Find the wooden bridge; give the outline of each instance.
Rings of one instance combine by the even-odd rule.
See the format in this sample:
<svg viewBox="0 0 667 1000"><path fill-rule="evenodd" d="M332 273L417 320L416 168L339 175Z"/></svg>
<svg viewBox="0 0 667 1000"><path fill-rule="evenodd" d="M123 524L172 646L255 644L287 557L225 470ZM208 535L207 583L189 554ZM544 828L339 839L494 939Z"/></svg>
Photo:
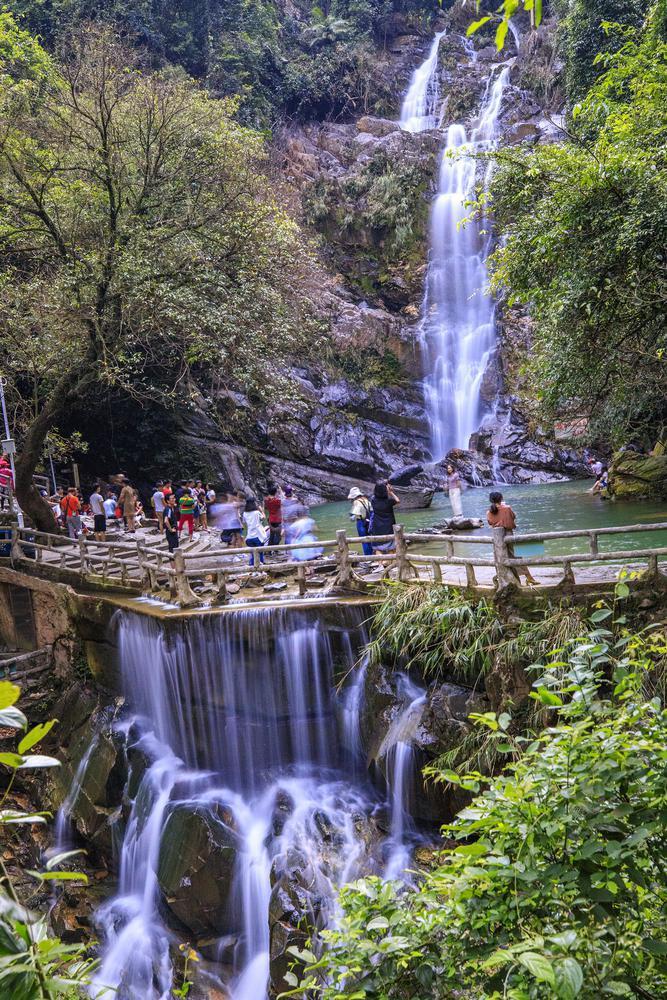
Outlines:
<svg viewBox="0 0 667 1000"><path fill-rule="evenodd" d="M83 536L75 541L63 536L13 526L0 562L18 570L87 590L112 591L155 599L180 608L188 608L298 597L374 593L387 579L411 583L435 582L460 587L482 594L520 592L529 588L521 577L528 568L538 583L529 590L545 594L612 590L621 574L631 587L636 582L667 590L667 547L644 545L623 549L613 547L619 536L649 535L667 531L667 522L613 527L509 535L501 528L492 529L490 534L443 534L409 533L397 524L392 535L363 539L375 547L392 546L368 556L360 551L362 540L337 530L336 539L259 548L228 549L217 542L217 534L196 542L188 541L171 555L158 533L135 542L124 539L99 542ZM581 551L564 554L515 555L515 547L525 543L546 543L563 539L579 541ZM428 554L435 545L444 552Z"/></svg>

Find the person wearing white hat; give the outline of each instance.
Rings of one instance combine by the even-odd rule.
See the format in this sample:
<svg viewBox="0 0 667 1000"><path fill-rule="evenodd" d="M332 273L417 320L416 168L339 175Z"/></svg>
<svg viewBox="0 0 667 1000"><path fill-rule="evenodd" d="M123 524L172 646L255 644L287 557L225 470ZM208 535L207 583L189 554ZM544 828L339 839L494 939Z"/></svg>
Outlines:
<svg viewBox="0 0 667 1000"><path fill-rule="evenodd" d="M357 533L359 537L366 537L369 533L370 517L372 509L370 501L367 495L358 487L354 487L350 489L347 499L353 501L349 517L356 522ZM364 555L373 555L373 548L371 544L367 542L363 542L362 547Z"/></svg>

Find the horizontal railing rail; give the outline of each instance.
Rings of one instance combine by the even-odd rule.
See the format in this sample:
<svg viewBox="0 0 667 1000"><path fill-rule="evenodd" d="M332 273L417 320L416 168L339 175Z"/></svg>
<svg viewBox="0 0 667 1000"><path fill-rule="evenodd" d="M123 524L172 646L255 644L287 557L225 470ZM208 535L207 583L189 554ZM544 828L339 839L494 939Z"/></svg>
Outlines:
<svg viewBox="0 0 667 1000"><path fill-rule="evenodd" d="M587 565L602 577L613 563L631 565L647 563L643 573L660 578L660 561L667 556L667 544L608 550L599 548L599 537L667 532L667 521L658 523L513 534L494 527L489 534L464 535L407 532L398 524L390 536L349 537L344 529L337 531L335 539L309 540L260 547L200 548L190 539L170 554L160 536L132 541L124 539L102 541L82 536L75 540L63 535L16 527L11 528L10 559L23 567L39 566L39 573L74 576L90 586L119 586L152 595L166 590L183 607L203 602L192 587L214 585L214 603L225 603L229 582L251 583L260 571L268 577L295 576L299 595L307 593L308 575L318 570L333 574L331 589L340 591L365 589L368 581L358 573L367 566L381 571L380 580L392 574L402 582L455 582L470 587L501 590L521 586L520 573L552 567L562 572L562 577L542 584L567 588L576 584L573 567ZM586 538L586 552L515 554L514 547L520 543L538 543ZM415 550L436 544L445 550L436 554ZM372 555L357 551L366 543L374 548ZM444 575L449 567L459 572L455 580ZM477 554L481 546L491 551Z"/></svg>

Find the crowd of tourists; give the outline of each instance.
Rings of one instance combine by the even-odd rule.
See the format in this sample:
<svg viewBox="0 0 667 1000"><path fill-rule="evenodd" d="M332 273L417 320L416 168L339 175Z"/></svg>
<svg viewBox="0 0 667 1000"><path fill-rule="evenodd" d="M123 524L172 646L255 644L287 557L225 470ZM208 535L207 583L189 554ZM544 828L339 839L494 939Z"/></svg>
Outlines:
<svg viewBox="0 0 667 1000"><path fill-rule="evenodd" d="M269 485L263 498L237 491L220 492L201 480L158 480L152 490L149 509L145 510L137 489L122 472L105 484L97 483L86 501L77 487L60 488L48 499L57 522L73 540L91 533L97 541L105 541L110 529L132 536L144 525L163 534L169 551L173 553L183 539L193 539L198 532L218 532L221 543L231 549L258 549L257 560L263 563L267 546L274 555L278 546L290 546L290 557L298 560L316 557L321 551L316 544L315 523L310 516L308 507L291 486ZM390 482L384 480L376 483L372 490L362 486L351 487L347 497L351 504L349 515L354 524L365 555L390 551L395 547L394 528L400 496ZM490 493L487 521L491 527L502 526L509 534L515 530L516 518L511 507L504 503L501 492ZM448 494L454 520L463 518L462 491L465 484L454 465L448 464L442 490ZM603 492L607 487L608 469L600 462L591 458L589 463L595 482L591 492ZM0 465L0 481L12 473ZM527 569L526 582L535 583ZM251 552L249 562L255 561Z"/></svg>

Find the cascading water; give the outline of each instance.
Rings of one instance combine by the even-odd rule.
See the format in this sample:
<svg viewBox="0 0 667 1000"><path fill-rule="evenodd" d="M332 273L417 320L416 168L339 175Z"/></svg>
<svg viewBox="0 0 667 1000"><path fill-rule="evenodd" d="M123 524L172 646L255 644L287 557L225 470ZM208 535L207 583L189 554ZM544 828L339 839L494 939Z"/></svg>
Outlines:
<svg viewBox="0 0 667 1000"><path fill-rule="evenodd" d="M485 291L488 283L487 261L491 238L478 221L465 223L476 182L476 153L494 148L498 137L498 122L503 96L509 78L510 66L504 65L493 71L489 78L476 124L468 137L465 127L458 123L449 126L441 162L438 191L431 210L429 262L420 330L424 357L424 393L430 428L432 458L441 460L451 448L468 448L470 436L478 428L482 414L480 396L483 377L495 342L494 303ZM440 40L439 35L426 60L416 73L404 101L400 124L408 131L417 132L434 127L437 113L414 114L409 109L422 107L437 108L437 50ZM485 189L490 179L490 165L483 178Z"/></svg>
<svg viewBox="0 0 667 1000"><path fill-rule="evenodd" d="M414 745L414 740L423 712L427 695L405 675L399 675L398 689L402 696L404 705L388 731L378 755L386 757L390 812L390 838L388 844L388 857L384 876L390 879L399 877L409 864L411 845L415 829L411 813L413 802L417 769Z"/></svg>
<svg viewBox="0 0 667 1000"><path fill-rule="evenodd" d="M445 32L441 32L436 34L426 59L414 72L403 102L399 124L404 131L416 133L435 128L438 124L439 115L438 111L439 93L437 70L440 41Z"/></svg>
<svg viewBox="0 0 667 1000"><path fill-rule="evenodd" d="M126 794L130 807L121 850L118 894L101 908L96 918L106 944L92 992L109 1000L167 1000L173 977L170 956L171 935L163 919L165 899L161 880L169 858L184 848L169 841L170 825L184 812L207 816L233 847L233 869L222 915L218 915L217 967L231 970L224 980L231 1000L264 1000L268 994L270 938L269 909L273 888L298 860L313 886L313 926L321 926L334 917L335 887L363 872L382 871L381 847L372 837L379 800L363 771L359 730L365 663L357 665L340 697L335 694L334 668L339 663L343 673L353 666L362 636L359 612L350 626L358 641L353 644L348 629L324 629L315 617L300 611L255 610L192 618L170 629L155 619L119 612L115 621L126 702L137 715L122 723L129 740L128 758L141 761L140 780L131 771ZM391 856L401 848L399 824L392 819ZM397 859L391 874L401 874ZM403 813L407 802L399 791Z"/></svg>

